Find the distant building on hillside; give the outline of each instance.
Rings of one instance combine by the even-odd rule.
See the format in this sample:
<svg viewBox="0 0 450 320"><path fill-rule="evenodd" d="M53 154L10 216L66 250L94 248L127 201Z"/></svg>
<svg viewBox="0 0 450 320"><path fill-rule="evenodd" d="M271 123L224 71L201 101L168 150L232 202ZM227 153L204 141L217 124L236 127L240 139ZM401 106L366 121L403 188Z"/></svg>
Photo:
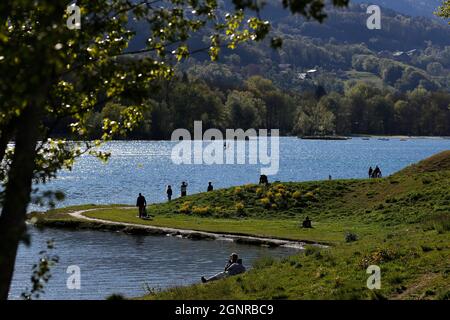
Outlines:
<svg viewBox="0 0 450 320"><path fill-rule="evenodd" d="M311 69L303 73L298 73L298 77L301 81L302 80L312 79L314 74L316 74L318 70L316 69Z"/></svg>

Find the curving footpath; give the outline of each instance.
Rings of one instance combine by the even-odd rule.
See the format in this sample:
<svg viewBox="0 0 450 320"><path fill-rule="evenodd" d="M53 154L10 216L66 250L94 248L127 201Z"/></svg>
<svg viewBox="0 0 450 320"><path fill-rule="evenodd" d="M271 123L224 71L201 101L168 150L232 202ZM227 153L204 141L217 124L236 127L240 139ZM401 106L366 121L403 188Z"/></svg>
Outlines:
<svg viewBox="0 0 450 320"><path fill-rule="evenodd" d="M78 219L110 225L116 225L137 228L147 230L156 231L159 233L164 233L168 236L176 236L186 238L202 238L227 241L231 241L239 243L264 245L267 246L279 246L293 248L301 250L304 249L305 242L299 241L293 241L280 239L259 237L239 235L215 233L202 231L164 227L159 227L155 226L113 221L87 217L83 214L91 211L104 210L110 208L97 208L93 209L89 209L67 212L71 216ZM132 207L124 207L123 209L135 209Z"/></svg>

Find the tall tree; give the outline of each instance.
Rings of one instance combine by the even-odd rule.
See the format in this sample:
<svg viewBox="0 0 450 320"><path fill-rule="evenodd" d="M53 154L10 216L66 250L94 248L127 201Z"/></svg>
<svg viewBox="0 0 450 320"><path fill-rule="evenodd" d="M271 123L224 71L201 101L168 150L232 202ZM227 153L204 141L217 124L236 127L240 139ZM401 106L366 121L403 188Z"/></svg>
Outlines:
<svg viewBox="0 0 450 320"><path fill-rule="evenodd" d="M439 7L437 14L438 16L449 19L450 17L450 0L443 0L442 6ZM450 20L449 23L450 25Z"/></svg>
<svg viewBox="0 0 450 320"><path fill-rule="evenodd" d="M118 133L132 129L142 117L144 106L144 93L155 80L169 78L174 74L168 58L172 56L180 60L199 50L207 50L212 60L216 60L222 47L234 48L242 42L264 39L270 29L269 22L261 20L258 14L262 6L258 1L233 0L234 10L228 13L220 9L217 0L77 0L75 9L80 8L81 17L80 24L72 15L77 15L77 10L67 10L65 2L50 0L31 1L27 0L1 0L0 5L0 155L2 183L0 229L0 299L7 299L13 272L18 244L26 229L24 222L34 183L44 182L55 177L59 169L71 167L75 159L86 152L104 159L109 155L96 151L95 147ZM103 139L92 142L72 142L48 139L55 127L63 120L69 119L73 134L73 141L83 141L87 134L86 122L89 113L110 101L134 101L120 112L120 120L103 119ZM292 11L320 21L325 18L323 0L289 0L281 3ZM130 18L145 22L149 35L146 47L136 51L127 50L128 44L134 35L129 23ZM203 29L210 34L209 42L203 48L192 48L188 43L189 37ZM344 6L349 0L333 0L333 5ZM72 23L76 30L68 29L68 21ZM14 141L14 145L8 145L8 141Z"/></svg>

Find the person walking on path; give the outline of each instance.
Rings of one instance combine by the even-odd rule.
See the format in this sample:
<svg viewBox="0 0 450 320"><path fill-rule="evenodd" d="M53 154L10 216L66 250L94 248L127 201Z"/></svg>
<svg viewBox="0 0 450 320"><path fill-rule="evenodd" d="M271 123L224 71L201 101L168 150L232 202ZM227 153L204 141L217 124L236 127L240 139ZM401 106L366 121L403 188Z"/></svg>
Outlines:
<svg viewBox="0 0 450 320"><path fill-rule="evenodd" d="M142 218L146 216L145 211L146 205L147 205L145 197L144 197L140 192L136 202L136 206L138 207L139 211L139 218Z"/></svg>

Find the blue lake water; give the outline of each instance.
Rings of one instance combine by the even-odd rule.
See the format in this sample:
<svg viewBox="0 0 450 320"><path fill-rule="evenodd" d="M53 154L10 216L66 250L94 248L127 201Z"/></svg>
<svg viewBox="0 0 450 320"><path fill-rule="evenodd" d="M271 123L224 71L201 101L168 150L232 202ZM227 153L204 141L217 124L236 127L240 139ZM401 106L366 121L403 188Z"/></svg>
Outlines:
<svg viewBox="0 0 450 320"><path fill-rule="evenodd" d="M32 246L28 247L21 245L19 250L11 295L15 300L30 282L31 266L38 261L38 252L45 248L45 240L54 239L56 244L55 254L60 257L60 261L53 271L53 275L46 289L45 299L101 299L112 293L120 293L130 297L145 294L144 284L154 289L199 282L200 276L220 272L227 256L233 251L240 253L248 267L256 257L265 255L282 256L293 254L293 249L283 248L271 249L254 246L239 245L222 241L196 241L167 237L139 237L122 234L93 231L73 231L49 229L41 231L31 227ZM57 206L91 203L100 204L117 203L134 204L137 194L142 191L148 202L160 202L165 200L165 188L169 183L178 197L181 180L189 182L188 193L204 192L209 180L218 188L258 182L261 165L177 165L171 162L171 151L175 143L165 141L147 142L139 141L127 142L110 142L103 148L113 154L107 165L89 156L81 157L71 172L63 172L45 188L65 191L67 198ZM444 139L392 139L388 141L355 139L344 141L315 141L292 138L280 138L279 170L277 174L269 177L269 181L299 181L328 179L328 174L335 178L366 178L368 166L379 165L385 176L393 173L408 165L441 151L450 149L450 140ZM66 286L67 277L66 270L69 265L78 265L81 269L81 290L69 290ZM40 209L32 206L29 210Z"/></svg>
<svg viewBox="0 0 450 320"><path fill-rule="evenodd" d="M215 188L223 188L231 186L258 182L261 167L267 167L263 165L177 165L171 161L171 152L175 142L163 141L118 141L107 144L103 149L110 152L113 157L105 164L90 156L80 158L72 171L60 173L59 178L44 187L66 192L66 200L57 205L61 206L90 203L99 204L120 203L133 205L139 192L143 193L148 202L158 202L166 200L165 187L172 184L175 196L179 196L179 187L182 181L188 182L188 193L206 192L207 182L211 181ZM366 177L369 166L379 165L385 176L393 173L408 165L441 151L450 149L450 139L410 139L403 141L396 139L381 141L377 139L365 140L358 138L345 141L318 141L287 138L280 138L279 155L279 170L277 174L269 177L269 181L300 181L328 179L329 174L334 178L361 178Z"/></svg>
<svg viewBox="0 0 450 320"><path fill-rule="evenodd" d="M33 243L29 248L21 244L17 258L13 283L9 299L20 299L21 293L30 286L31 266L38 262L40 250L46 249L46 240L54 239L55 249L51 252L59 257L59 261L51 271L52 276L41 299L103 299L115 293L131 297L144 296L146 286L156 290L168 287L199 283L201 276L210 276L222 271L228 257L232 252L236 252L241 256L246 267L250 267L255 258L266 256L283 257L299 251L291 248L269 248L257 246L237 244L232 242L207 240L199 241L163 236L134 236L116 232L84 231L71 231L60 229L49 229L41 230L31 227L29 231ZM74 265L80 268L80 289L68 289L66 283L70 275L66 273L68 267Z"/></svg>

